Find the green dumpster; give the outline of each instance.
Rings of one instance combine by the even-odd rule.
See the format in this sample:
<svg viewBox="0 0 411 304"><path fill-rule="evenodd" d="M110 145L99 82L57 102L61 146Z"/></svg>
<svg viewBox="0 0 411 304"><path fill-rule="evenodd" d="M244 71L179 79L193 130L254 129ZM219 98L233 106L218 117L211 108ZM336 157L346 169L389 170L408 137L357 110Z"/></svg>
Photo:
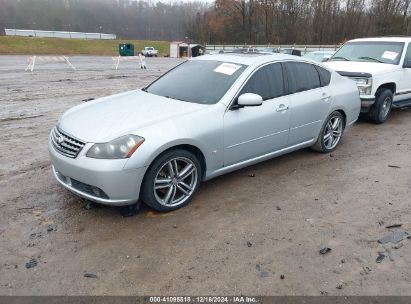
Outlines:
<svg viewBox="0 0 411 304"><path fill-rule="evenodd" d="M121 43L123 44L119 44L119 55L122 56L134 56L134 45L130 43Z"/></svg>

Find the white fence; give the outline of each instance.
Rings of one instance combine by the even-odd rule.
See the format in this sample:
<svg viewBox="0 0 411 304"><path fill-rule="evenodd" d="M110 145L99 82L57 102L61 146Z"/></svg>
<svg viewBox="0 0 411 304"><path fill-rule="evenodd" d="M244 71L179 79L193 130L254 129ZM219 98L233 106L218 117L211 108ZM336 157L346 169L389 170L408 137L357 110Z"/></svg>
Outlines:
<svg viewBox="0 0 411 304"><path fill-rule="evenodd" d="M68 31L70 32L64 31L52 31L34 30L12 29L5 29L6 36L13 36L36 37L41 37L64 38L87 39L101 39L106 40L117 39L115 34L96 33L74 32Z"/></svg>
<svg viewBox="0 0 411 304"><path fill-rule="evenodd" d="M142 57L138 56L119 56L115 57L112 57L116 71L118 69L120 62L125 61L134 61L140 64L140 67L146 69L146 64Z"/></svg>
<svg viewBox="0 0 411 304"><path fill-rule="evenodd" d="M247 47L250 48L255 48L261 50L268 48L279 48L281 49L290 48L303 51L303 53L313 51L335 51L339 49L341 45L268 45L270 44L264 45L243 45L239 44L237 45L206 45L206 49L208 52L213 51L218 51L222 50L229 51L234 49Z"/></svg>
<svg viewBox="0 0 411 304"><path fill-rule="evenodd" d="M74 70L76 70L76 69L69 60L68 57L64 56L30 56L28 59L28 65L25 70L26 71L31 70L29 71L33 72L36 62L39 63L54 63L56 62L67 63L68 66Z"/></svg>

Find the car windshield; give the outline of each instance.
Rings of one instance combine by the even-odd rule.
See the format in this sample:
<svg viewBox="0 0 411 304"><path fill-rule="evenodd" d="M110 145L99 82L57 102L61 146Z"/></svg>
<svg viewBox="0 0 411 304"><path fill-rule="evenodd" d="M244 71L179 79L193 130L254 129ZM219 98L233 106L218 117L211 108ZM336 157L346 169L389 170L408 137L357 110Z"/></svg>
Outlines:
<svg viewBox="0 0 411 304"><path fill-rule="evenodd" d="M245 70L246 66L244 65L218 61L212 60L190 60L176 67L158 79L145 89L146 92L157 95L189 102L204 104L214 104L218 102L241 74Z"/></svg>
<svg viewBox="0 0 411 304"><path fill-rule="evenodd" d="M353 61L372 62L376 62L388 64L398 64L400 60L404 47L404 43L400 42L391 42L369 41L362 42L353 42L347 43L338 50L335 55L331 59L331 61Z"/></svg>
<svg viewBox="0 0 411 304"><path fill-rule="evenodd" d="M303 57L319 62L321 62L325 56L325 54L323 53L308 53L303 56Z"/></svg>

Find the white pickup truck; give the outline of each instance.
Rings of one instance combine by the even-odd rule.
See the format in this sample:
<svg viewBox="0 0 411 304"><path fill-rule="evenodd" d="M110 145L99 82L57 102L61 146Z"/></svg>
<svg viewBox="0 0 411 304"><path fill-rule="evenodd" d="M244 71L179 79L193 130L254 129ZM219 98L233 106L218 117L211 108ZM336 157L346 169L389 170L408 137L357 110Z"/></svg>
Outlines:
<svg viewBox="0 0 411 304"><path fill-rule="evenodd" d="M384 37L380 38L373 38L357 39L349 41L343 45L325 65L333 69L343 76L350 78L356 82L358 87L361 99L362 105L361 109L362 115L367 115L372 122L377 123L383 123L387 118L392 108L399 108L411 105L411 37Z"/></svg>
<svg viewBox="0 0 411 304"><path fill-rule="evenodd" d="M158 49L157 51L154 47L144 47L143 51L142 49L142 54L147 57L157 57L158 53Z"/></svg>

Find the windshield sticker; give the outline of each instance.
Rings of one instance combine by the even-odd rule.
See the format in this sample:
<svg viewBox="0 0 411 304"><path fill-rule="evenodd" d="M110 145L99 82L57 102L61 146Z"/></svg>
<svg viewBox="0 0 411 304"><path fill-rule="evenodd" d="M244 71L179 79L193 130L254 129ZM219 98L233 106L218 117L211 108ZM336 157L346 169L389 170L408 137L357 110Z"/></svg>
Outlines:
<svg viewBox="0 0 411 304"><path fill-rule="evenodd" d="M228 63L223 63L220 65L215 69L214 68L214 72L220 73L231 76L233 74L239 69L241 68L241 65L239 65Z"/></svg>
<svg viewBox="0 0 411 304"><path fill-rule="evenodd" d="M397 58L398 54L398 53L390 51L385 51L383 55L381 56L382 58L394 61Z"/></svg>

